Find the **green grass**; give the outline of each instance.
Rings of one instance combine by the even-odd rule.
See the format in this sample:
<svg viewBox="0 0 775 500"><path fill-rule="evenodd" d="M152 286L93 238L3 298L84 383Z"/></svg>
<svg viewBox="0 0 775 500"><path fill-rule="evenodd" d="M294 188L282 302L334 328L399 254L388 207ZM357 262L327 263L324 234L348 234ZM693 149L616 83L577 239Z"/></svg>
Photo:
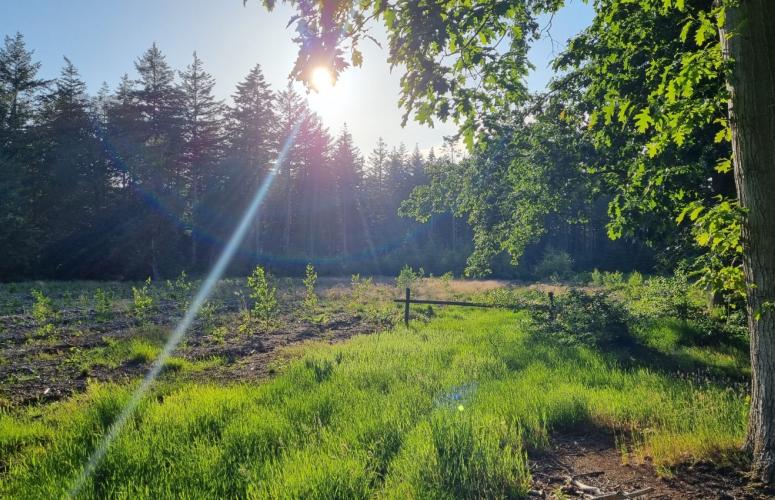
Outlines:
<svg viewBox="0 0 775 500"><path fill-rule="evenodd" d="M652 368L621 368L612 358L586 347L558 346L536 339L528 314L491 310L470 312L443 310L428 323L369 336L360 336L338 345L311 344L271 382L225 386L163 383L142 403L82 492L85 498L231 497L272 498L395 498L524 497L530 484L526 452L547 445L551 431L591 425L606 428L626 437L635 458L649 456L661 467L688 458L707 458L733 451L743 440L747 407L744 395L713 382L679 378ZM62 402L0 418L0 498L51 498L64 494L95 444L129 398L131 386L93 384L86 393Z"/></svg>

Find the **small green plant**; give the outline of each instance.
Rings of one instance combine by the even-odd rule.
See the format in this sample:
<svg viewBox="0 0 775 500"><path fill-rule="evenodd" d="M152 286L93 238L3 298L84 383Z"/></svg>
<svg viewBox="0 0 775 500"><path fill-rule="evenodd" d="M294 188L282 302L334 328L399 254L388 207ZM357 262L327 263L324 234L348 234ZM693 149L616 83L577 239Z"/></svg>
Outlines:
<svg viewBox="0 0 775 500"><path fill-rule="evenodd" d="M627 280L627 284L628 288L633 289L638 289L642 286L644 281L643 276L640 272L634 270L629 276Z"/></svg>
<svg viewBox="0 0 775 500"><path fill-rule="evenodd" d="M211 336L217 343L222 344L225 342L225 338L228 333L228 328L225 326L219 326L212 329L210 333Z"/></svg>
<svg viewBox="0 0 775 500"><path fill-rule="evenodd" d="M166 281L166 287L169 298L178 304L179 304L182 309L186 309L188 307L193 284L188 279L185 271L182 271L180 275L173 281L169 280Z"/></svg>
<svg viewBox="0 0 775 500"><path fill-rule="evenodd" d="M133 298L132 309L132 314L139 322L143 323L147 321L153 309L153 298L150 291L151 285L151 279L149 276L142 287L132 287L132 294Z"/></svg>
<svg viewBox="0 0 775 500"><path fill-rule="evenodd" d="M44 294L41 290L32 290L31 293L33 298L32 315L39 326L43 326L51 321L56 319L57 314L54 308L52 299Z"/></svg>
<svg viewBox="0 0 775 500"><path fill-rule="evenodd" d="M621 289L624 285L624 274L620 271L616 271L612 272L607 272L602 275L603 284L606 288L615 289Z"/></svg>
<svg viewBox="0 0 775 500"><path fill-rule="evenodd" d="M415 272L411 266L405 265L401 270L396 280L396 285L399 289L412 288L416 285L423 279L425 274L423 268L421 267Z"/></svg>
<svg viewBox="0 0 775 500"><path fill-rule="evenodd" d="M305 289L305 295L303 305L306 314L311 317L317 313L319 302L315 290L317 279L317 274L312 264L307 264L305 278L303 282Z"/></svg>
<svg viewBox="0 0 775 500"><path fill-rule="evenodd" d="M112 294L100 288L96 288L94 295L94 305L97 321L106 321L110 319L113 311L113 299Z"/></svg>
<svg viewBox="0 0 775 500"><path fill-rule="evenodd" d="M596 268L594 268L590 275L590 284L595 286L602 287L603 285L603 273L601 272Z"/></svg>
<svg viewBox="0 0 775 500"><path fill-rule="evenodd" d="M206 333L212 330L215 326L216 318L216 314L218 310L218 306L214 303L209 301L200 308L199 316L204 332Z"/></svg>
<svg viewBox="0 0 775 500"><path fill-rule="evenodd" d="M268 277L262 266L257 266L247 280L247 283L250 290L250 297L253 301L253 306L250 311L251 317L260 321L266 325L270 324L275 317L278 309L278 304L276 296L276 288L272 286Z"/></svg>

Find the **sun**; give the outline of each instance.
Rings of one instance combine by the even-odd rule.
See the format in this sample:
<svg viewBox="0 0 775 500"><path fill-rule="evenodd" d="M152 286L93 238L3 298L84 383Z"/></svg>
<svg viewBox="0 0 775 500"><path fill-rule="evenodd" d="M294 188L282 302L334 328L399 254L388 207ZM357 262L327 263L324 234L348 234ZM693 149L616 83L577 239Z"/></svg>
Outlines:
<svg viewBox="0 0 775 500"><path fill-rule="evenodd" d="M311 75L311 85L318 93L322 93L331 89L334 85L334 80L333 76L328 68L322 66L314 68Z"/></svg>

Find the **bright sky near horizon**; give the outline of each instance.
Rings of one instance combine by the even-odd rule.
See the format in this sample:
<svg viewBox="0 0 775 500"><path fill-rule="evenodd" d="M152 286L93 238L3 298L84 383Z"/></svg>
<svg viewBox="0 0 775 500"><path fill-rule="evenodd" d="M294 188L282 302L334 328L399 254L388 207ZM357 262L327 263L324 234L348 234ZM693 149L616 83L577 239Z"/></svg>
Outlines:
<svg viewBox="0 0 775 500"><path fill-rule="evenodd" d="M284 87L296 56L297 48L292 41L294 30L285 26L293 12L288 6L280 5L271 13L261 8L256 0L243 7L242 0L154 0L112 1L102 0L0 0L0 35L11 35L18 31L24 34L29 48L35 50L35 59L42 63L42 77L49 78L57 77L65 55L71 59L93 93L105 81L113 88L124 73L134 76L134 62L155 40L173 68L181 71L189 62L195 49L217 81L216 92L220 98L228 99L237 84L257 62L261 65L266 77L275 89ZM387 50L365 41L363 67L349 69L331 90L322 95L310 94L310 104L335 136L346 122L363 154L368 154L380 136L392 147L402 141L411 149L416 144L423 150L442 144L444 136L454 132L454 125L440 123L434 128L424 127L410 121L404 129L400 125L402 112L397 106L400 73L397 69L391 73L386 60ZM572 0L553 18L550 31L554 43L546 36L531 49L530 58L536 67L527 84L535 91L544 88L552 74L548 66L553 56L561 51L569 38L590 24L593 14L592 5L578 0ZM298 83L297 90L304 91Z"/></svg>

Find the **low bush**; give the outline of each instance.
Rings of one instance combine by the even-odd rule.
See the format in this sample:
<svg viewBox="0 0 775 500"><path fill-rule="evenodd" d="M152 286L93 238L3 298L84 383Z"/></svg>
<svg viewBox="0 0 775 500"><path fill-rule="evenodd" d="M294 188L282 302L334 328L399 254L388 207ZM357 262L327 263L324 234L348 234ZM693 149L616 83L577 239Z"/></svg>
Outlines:
<svg viewBox="0 0 775 500"><path fill-rule="evenodd" d="M628 324L628 315L626 309L618 302L611 299L609 295L603 292L586 293L577 289L571 289L566 293L555 296L555 309L550 315L550 320L541 322L541 331L554 339L564 343L606 347L628 344L631 340Z"/></svg>
<svg viewBox="0 0 775 500"><path fill-rule="evenodd" d="M396 280L396 287L403 291L406 288L415 288L421 282L425 275L423 268L421 266L416 272L410 265L405 265L401 270Z"/></svg>
<svg viewBox="0 0 775 500"><path fill-rule="evenodd" d="M145 323L150 317L154 309L154 300L151 294L151 279L150 277L139 287L132 287L132 315L141 323Z"/></svg>
<svg viewBox="0 0 775 500"><path fill-rule="evenodd" d="M276 288L270 283L270 278L261 266L257 266L252 273L247 279L247 284L250 291L250 297L253 301L253 305L250 311L251 317L260 321L265 326L270 325L275 318L278 310L278 305L276 293Z"/></svg>
<svg viewBox="0 0 775 500"><path fill-rule="evenodd" d="M539 263L534 267L533 272L536 278L540 280L548 280L555 281L567 279L571 277L573 273L573 260L567 252L555 249L551 247L547 247Z"/></svg>

